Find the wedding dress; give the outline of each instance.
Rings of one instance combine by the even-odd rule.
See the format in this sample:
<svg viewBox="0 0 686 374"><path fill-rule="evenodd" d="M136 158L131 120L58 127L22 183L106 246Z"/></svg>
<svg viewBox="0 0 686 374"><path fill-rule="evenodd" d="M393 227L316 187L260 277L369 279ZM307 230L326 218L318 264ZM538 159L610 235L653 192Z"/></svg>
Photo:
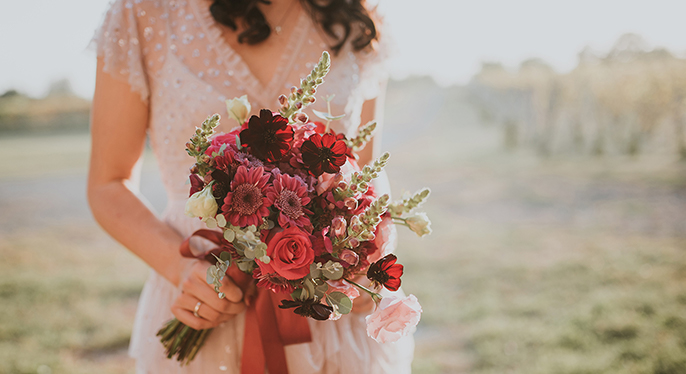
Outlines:
<svg viewBox="0 0 686 374"><path fill-rule="evenodd" d="M270 82L263 84L251 72L250 68L223 38L222 31L209 12L210 0L119 0L112 4L94 38L98 56L104 59L104 70L116 78L127 81L149 106L149 140L159 165L168 203L162 219L185 237L204 226L202 222L184 215L184 207L189 191L189 168L195 161L185 153L185 145L197 126L210 114L219 113L223 118L219 130L225 132L238 125L227 117L225 99L247 94L255 113L261 108L278 109L277 96L287 92L308 74L327 46L307 12L298 6L297 29L284 41L287 45L276 70ZM173 316L169 309L180 291L152 270L141 294L128 353L136 360L137 373L239 373L244 321L243 314L215 328L193 362L183 368L174 360L167 359L156 333ZM414 344L411 336L394 343L378 344L366 335L364 314L351 313L336 321L309 321L313 342L285 347L290 374L332 373L410 373ZM346 116L331 125L335 131L355 136L363 102L378 96L384 76L382 44L374 53L354 53L348 45L332 58L331 71L317 93L318 98L333 94L332 113ZM315 109L326 112L326 103L322 100L312 105Z"/></svg>

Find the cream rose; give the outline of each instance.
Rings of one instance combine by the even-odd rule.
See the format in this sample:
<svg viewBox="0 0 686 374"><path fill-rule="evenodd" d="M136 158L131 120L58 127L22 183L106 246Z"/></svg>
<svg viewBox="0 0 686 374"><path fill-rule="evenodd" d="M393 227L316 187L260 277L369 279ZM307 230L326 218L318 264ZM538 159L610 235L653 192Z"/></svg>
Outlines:
<svg viewBox="0 0 686 374"><path fill-rule="evenodd" d="M243 96L229 100L226 100L227 110L230 118L235 119L240 124L245 123L251 110L251 106L247 98L247 95L243 95Z"/></svg>
<svg viewBox="0 0 686 374"><path fill-rule="evenodd" d="M215 198L212 194L211 184L190 196L185 205L185 214L191 217L209 218L214 216L217 212L218 206Z"/></svg>
<svg viewBox="0 0 686 374"><path fill-rule="evenodd" d="M420 237L426 235L431 234L432 231L430 227L431 223L426 213L417 213L412 216L408 217L405 221L409 228L414 232Z"/></svg>

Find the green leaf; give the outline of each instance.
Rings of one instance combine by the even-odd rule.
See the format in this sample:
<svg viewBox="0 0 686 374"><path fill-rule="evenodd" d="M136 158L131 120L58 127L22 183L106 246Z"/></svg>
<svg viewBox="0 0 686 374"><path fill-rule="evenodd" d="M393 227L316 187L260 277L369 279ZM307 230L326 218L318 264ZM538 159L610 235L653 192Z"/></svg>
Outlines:
<svg viewBox="0 0 686 374"><path fill-rule="evenodd" d="M228 262L226 261L230 261L231 257L231 254L229 252L225 251L223 252L221 252L219 258L223 261Z"/></svg>
<svg viewBox="0 0 686 374"><path fill-rule="evenodd" d="M296 290L292 292L291 296L293 300L300 299L302 300L302 296L303 290L301 289L296 289Z"/></svg>
<svg viewBox="0 0 686 374"><path fill-rule="evenodd" d="M336 291L331 293L332 294L327 295L326 299L328 304L333 307L341 314L349 314L352 310L352 300L347 296L344 293Z"/></svg>
<svg viewBox="0 0 686 374"><path fill-rule="evenodd" d="M346 115L345 114L337 116L329 115L331 114L319 111L313 109L312 112L318 117L325 120L330 121L338 120L344 117Z"/></svg>
<svg viewBox="0 0 686 374"><path fill-rule="evenodd" d="M327 291L329 286L328 285L326 282L322 282L321 284L317 285L314 289L315 296L320 299L323 298Z"/></svg>

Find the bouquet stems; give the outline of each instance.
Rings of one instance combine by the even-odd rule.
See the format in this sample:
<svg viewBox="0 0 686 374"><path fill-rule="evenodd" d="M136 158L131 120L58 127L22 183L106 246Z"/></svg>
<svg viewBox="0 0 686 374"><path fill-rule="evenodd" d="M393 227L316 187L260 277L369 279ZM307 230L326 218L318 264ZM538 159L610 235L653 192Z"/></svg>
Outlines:
<svg viewBox="0 0 686 374"><path fill-rule="evenodd" d="M175 356L182 365L186 365L193 360L195 356L203 344L212 329L200 330L193 329L180 322L178 319L175 318L167 323L157 333L167 353L167 358L171 359Z"/></svg>

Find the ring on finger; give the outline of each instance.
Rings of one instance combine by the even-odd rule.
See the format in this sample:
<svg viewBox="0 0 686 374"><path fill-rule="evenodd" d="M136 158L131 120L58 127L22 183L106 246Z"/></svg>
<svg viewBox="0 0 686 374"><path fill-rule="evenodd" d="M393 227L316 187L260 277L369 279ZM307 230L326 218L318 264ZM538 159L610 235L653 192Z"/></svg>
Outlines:
<svg viewBox="0 0 686 374"><path fill-rule="evenodd" d="M202 304L202 302L198 301L194 308L193 313L193 314L196 318L200 318L199 312L198 314L200 308Z"/></svg>

